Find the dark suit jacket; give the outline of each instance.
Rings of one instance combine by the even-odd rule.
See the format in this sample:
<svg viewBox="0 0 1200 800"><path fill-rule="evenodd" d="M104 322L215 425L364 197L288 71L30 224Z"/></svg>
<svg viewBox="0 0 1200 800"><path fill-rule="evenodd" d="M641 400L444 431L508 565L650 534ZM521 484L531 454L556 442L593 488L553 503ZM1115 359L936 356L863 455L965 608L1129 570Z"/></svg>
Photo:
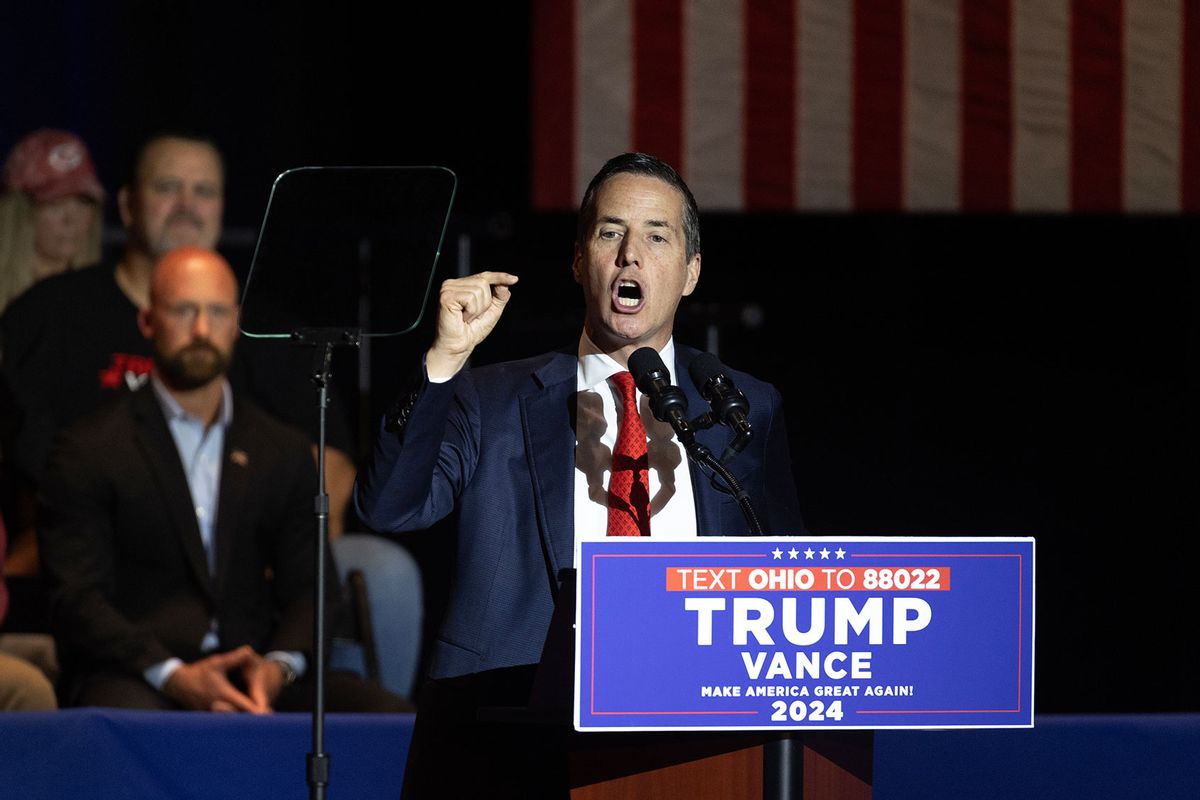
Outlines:
<svg viewBox="0 0 1200 800"><path fill-rule="evenodd" d="M457 509L459 534L455 584L444 627L433 648L430 674L437 679L538 662L553 609L559 569L572 567L574 536L575 406L577 357L567 353L552 353L530 359L463 371L448 383L432 384L422 379L413 391L405 394L380 436L372 466L360 475L355 497L359 515L369 527L384 533L423 529ZM777 534L799 533L802 529L780 399L774 387L733 370L730 375L749 400L756 435L751 445L730 464L750 495L767 531ZM749 531L736 500L713 489L694 466L691 472L701 535L743 535ZM732 436L726 428L713 428L697 437L719 455ZM692 417L708 406L688 379L675 379L687 395ZM676 344L675 376L683 375L697 351Z"/></svg>
<svg viewBox="0 0 1200 800"><path fill-rule="evenodd" d="M148 385L66 430L58 439L45 482L39 539L42 564L51 588L50 617L67 678L96 670L139 675L148 667L175 655L187 662L201 657L199 646L214 617L219 623L221 651L248 644L258 651L311 651L315 521L312 511L316 482L314 462L306 437L274 420L251 404L235 396L233 418L225 436L215 531L216 575L210 577L182 463L156 397Z"/></svg>

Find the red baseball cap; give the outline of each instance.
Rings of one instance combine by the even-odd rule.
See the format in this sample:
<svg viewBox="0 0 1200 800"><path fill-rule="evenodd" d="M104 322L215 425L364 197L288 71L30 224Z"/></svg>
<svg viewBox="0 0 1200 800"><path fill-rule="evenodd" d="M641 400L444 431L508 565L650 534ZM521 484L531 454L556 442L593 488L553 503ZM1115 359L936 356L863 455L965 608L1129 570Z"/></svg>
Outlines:
<svg viewBox="0 0 1200 800"><path fill-rule="evenodd" d="M74 195L89 197L98 203L103 201L105 193L98 179L87 147L79 137L65 130L41 129L29 134L16 144L8 156L3 172L5 188L27 192L35 202L46 202Z"/></svg>

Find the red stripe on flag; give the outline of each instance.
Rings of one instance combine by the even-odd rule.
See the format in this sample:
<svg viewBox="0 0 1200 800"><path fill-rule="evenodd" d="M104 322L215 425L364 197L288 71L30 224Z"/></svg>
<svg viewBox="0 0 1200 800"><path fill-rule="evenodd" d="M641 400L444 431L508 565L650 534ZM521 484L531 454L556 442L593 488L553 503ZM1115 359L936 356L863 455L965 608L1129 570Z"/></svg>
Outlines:
<svg viewBox="0 0 1200 800"><path fill-rule="evenodd" d="M575 128L574 124L575 38L574 3L557 0L534 0L532 19L532 130L533 160L532 201L535 208L544 210L570 208L574 206L574 156Z"/></svg>
<svg viewBox="0 0 1200 800"><path fill-rule="evenodd" d="M1200 212L1200 0L1185 0L1183 7L1182 97L1181 188L1181 207L1184 212Z"/></svg>
<svg viewBox="0 0 1200 800"><path fill-rule="evenodd" d="M797 132L795 128L795 48L796 20L793 0L746 0L744 35L745 72L744 83L745 110L743 147L745 201L748 210L794 208L794 156Z"/></svg>
<svg viewBox="0 0 1200 800"><path fill-rule="evenodd" d="M1011 0L971 0L960 3L962 39L961 163L960 168L961 207L965 211L1005 212L1012 208L1012 113Z"/></svg>
<svg viewBox="0 0 1200 800"><path fill-rule="evenodd" d="M1092 212L1115 212L1123 209L1123 86L1124 66L1123 43L1123 0L1071 0L1071 67L1072 87L1071 133L1072 149L1071 178L1071 205L1074 210Z"/></svg>
<svg viewBox="0 0 1200 800"><path fill-rule="evenodd" d="M656 156L682 170L683 87L683 0L635 0L633 8L633 67L634 73L632 138L635 149Z"/></svg>
<svg viewBox="0 0 1200 800"><path fill-rule="evenodd" d="M853 31L854 42L853 117L853 205L860 210L894 210L902 208L902 152L904 76L903 47L904 14L902 2L874 2L870 0L855 0Z"/></svg>

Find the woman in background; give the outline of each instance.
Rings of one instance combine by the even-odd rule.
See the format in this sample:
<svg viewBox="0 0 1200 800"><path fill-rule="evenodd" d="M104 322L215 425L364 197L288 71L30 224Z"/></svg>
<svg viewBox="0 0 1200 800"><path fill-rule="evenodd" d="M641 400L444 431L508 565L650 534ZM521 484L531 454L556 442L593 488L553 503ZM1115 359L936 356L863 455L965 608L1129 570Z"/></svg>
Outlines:
<svg viewBox="0 0 1200 800"><path fill-rule="evenodd" d="M3 170L3 193L0 197L0 310L37 280L99 260L104 191L96 176L92 160L84 142L72 133L60 130L42 129L26 135L10 152Z"/></svg>

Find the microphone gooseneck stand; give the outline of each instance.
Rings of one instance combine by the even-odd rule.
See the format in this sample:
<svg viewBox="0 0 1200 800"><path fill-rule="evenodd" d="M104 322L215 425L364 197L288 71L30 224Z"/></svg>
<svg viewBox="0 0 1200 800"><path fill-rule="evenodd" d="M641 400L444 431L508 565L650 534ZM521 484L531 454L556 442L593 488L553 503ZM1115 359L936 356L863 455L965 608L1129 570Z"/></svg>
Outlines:
<svg viewBox="0 0 1200 800"><path fill-rule="evenodd" d="M330 776L331 758L324 750L325 688L326 656L325 648L326 580L328 566L326 555L329 521L329 498L326 488L326 414L328 406L328 390L333 349L337 345L359 347L362 333L358 330L336 329L301 329L291 333L294 344L314 347L313 365L310 376L318 395L317 490L314 499L316 521L314 609L313 666L315 683L311 730L313 747L306 760L306 778L311 800L325 800Z"/></svg>
<svg viewBox="0 0 1200 800"><path fill-rule="evenodd" d="M684 446L689 458L701 466L710 470L725 483L724 487L718 486L714 480L713 485L717 488L730 494L736 499L751 532L758 536L767 535L759 519L748 494L737 479L721 460L715 457L710 449L695 439L695 431L712 425L711 420L707 425L695 424L710 415L703 415L690 423L685 422L675 429L680 441Z"/></svg>

